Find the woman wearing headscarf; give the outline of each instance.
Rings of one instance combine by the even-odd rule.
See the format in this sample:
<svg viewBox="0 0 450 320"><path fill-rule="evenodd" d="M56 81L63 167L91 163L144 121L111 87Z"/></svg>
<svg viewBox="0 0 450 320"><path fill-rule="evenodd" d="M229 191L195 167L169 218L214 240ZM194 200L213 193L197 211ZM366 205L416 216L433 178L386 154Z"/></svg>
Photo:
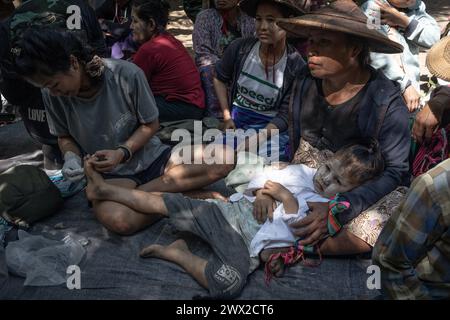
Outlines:
<svg viewBox="0 0 450 320"><path fill-rule="evenodd" d="M209 114L218 118L222 118L222 113L215 92L213 85L214 67L215 63L222 57L229 44L235 39L253 36L255 32L255 23L254 18L249 16L238 7L239 0L214 0L214 7L201 11L196 18L192 36L195 62L200 72L202 81L206 96L206 104Z"/></svg>
<svg viewBox="0 0 450 320"><path fill-rule="evenodd" d="M239 5L242 10L256 19L256 37L252 37L235 41L227 49L221 60L216 63L216 72L214 84L219 102L223 111L224 129L232 129L255 130L259 134L264 128L267 132L267 138L279 134L279 145L280 159L287 155L289 146L287 133L288 117L288 105L293 79L304 64L303 60L294 47L287 43L287 36L285 31L275 24L277 19L298 16L303 13L296 1L288 0L243 0Z"/></svg>

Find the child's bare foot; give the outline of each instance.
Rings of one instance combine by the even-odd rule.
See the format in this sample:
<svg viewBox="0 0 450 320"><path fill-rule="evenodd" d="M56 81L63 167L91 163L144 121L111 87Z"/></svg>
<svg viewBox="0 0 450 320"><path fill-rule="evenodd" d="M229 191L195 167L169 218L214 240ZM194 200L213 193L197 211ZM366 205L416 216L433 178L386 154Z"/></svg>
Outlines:
<svg viewBox="0 0 450 320"><path fill-rule="evenodd" d="M269 271L276 277L282 277L284 273L285 268L284 263L282 257L278 257L277 259L273 259L273 260L269 262ZM278 248L274 249L265 249L261 251L260 255L260 259L264 262L268 262L272 254L282 253L286 252L290 249L288 248Z"/></svg>
<svg viewBox="0 0 450 320"><path fill-rule="evenodd" d="M148 246L141 250L140 255L142 258L153 257L158 258L174 262L176 262L184 258L187 254L191 254L191 253L186 243L183 239L178 239L169 245L165 246L156 244Z"/></svg>
<svg viewBox="0 0 450 320"><path fill-rule="evenodd" d="M283 259L280 257L269 262L269 269L272 274L276 277L282 277L284 273L285 269L284 262L283 264Z"/></svg>
<svg viewBox="0 0 450 320"><path fill-rule="evenodd" d="M106 196L106 191L107 185L104 180L102 176L96 171L91 163L90 164L89 158L85 158L84 165L84 170L87 180L86 195L89 201L100 200Z"/></svg>
<svg viewBox="0 0 450 320"><path fill-rule="evenodd" d="M157 245L151 245L145 248L140 252L140 256L144 258L147 257L153 257L166 260L178 264L199 282L204 288L209 288L205 272L207 261L202 258L191 253L184 239L179 239L167 246Z"/></svg>

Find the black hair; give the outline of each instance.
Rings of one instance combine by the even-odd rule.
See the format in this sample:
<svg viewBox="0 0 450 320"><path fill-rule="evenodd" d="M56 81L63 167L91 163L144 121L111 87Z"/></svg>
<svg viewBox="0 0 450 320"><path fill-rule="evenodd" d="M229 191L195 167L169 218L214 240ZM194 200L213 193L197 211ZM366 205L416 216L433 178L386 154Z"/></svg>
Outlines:
<svg viewBox="0 0 450 320"><path fill-rule="evenodd" d="M22 39L17 42L14 48L14 67L16 72L22 76L29 76L37 74L41 74L47 76L52 76L60 72L64 73L70 70L71 62L70 55L75 56L80 64L85 67L94 57L94 50L78 38L74 33L62 30L55 30L54 28L42 27L31 28L24 33ZM102 76L96 78L92 77L93 82L102 80Z"/></svg>
<svg viewBox="0 0 450 320"><path fill-rule="evenodd" d="M281 2L276 2L272 0L261 0L257 3L257 7L262 4L264 3L273 5L277 7L280 11L282 15L283 18L287 18L297 16L299 15L294 9L286 5ZM258 8L255 8L255 14L257 9Z"/></svg>
<svg viewBox="0 0 450 320"><path fill-rule="evenodd" d="M345 176L355 184L359 185L374 178L379 175L384 171L384 160L377 140L373 138L367 138L365 139L359 139L337 151L334 156L336 160L340 161L342 167L345 172Z"/></svg>
<svg viewBox="0 0 450 320"><path fill-rule="evenodd" d="M366 40L363 39L359 37L350 35L347 35L348 39L348 44L361 48L361 50L358 56L358 60L360 67L365 68L367 68L370 64L370 49L369 45Z"/></svg>
<svg viewBox="0 0 450 320"><path fill-rule="evenodd" d="M138 17L140 19L147 23L152 19L156 22L156 29L160 32L164 31L166 27L168 22L170 5L164 0L133 0L132 5L135 10Z"/></svg>

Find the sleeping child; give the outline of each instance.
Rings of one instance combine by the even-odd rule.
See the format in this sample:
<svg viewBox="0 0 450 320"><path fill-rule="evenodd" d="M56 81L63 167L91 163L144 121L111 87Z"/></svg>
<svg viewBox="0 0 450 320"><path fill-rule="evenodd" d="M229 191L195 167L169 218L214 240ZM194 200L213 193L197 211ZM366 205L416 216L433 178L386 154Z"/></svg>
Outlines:
<svg viewBox="0 0 450 320"><path fill-rule="evenodd" d="M302 218L309 212L307 201L327 201L339 193L346 192L377 176L383 171L384 163L376 140L370 140L347 146L338 151L325 163L317 169L311 169L303 165L289 165L282 169L267 170L262 174L256 175L250 182L246 190L228 202L215 199L199 200L186 197L181 194L159 193L151 193L140 190L131 190L105 183L101 175L94 170L88 157L85 161L85 172L89 182L86 191L89 200L114 200L147 215L158 215L169 218L169 222L179 231L188 232L200 237L210 245L214 253L212 258L207 260L193 254L182 238L166 246L155 244L148 246L141 251L141 257L153 257L168 260L179 265L204 287L208 289L211 298L230 299L238 296L246 283L246 279L258 266L260 257L268 257L263 250L270 250L271 255L284 248L294 244L295 239L287 224ZM270 195L278 202L273 221L267 221L262 226L253 218L253 204L255 192Z"/></svg>

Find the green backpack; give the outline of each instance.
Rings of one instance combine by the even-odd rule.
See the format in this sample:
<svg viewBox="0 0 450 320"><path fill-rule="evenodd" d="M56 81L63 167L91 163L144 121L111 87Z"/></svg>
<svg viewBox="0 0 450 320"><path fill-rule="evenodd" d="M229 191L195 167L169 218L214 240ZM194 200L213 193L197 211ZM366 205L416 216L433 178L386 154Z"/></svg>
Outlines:
<svg viewBox="0 0 450 320"><path fill-rule="evenodd" d="M9 22L10 30L10 39L11 43L17 42L22 36L25 31L31 27L34 27L51 25L57 28L66 28L66 20L71 15L67 13L67 9L71 4L64 0L29 0L24 2L21 6L16 9Z"/></svg>
<svg viewBox="0 0 450 320"><path fill-rule="evenodd" d="M61 207L63 203L63 199L58 189L51 181L45 172L38 168L30 165L21 165L9 169L0 174L0 214L4 219L13 224L23 227L27 227L34 222L56 213Z"/></svg>
<svg viewBox="0 0 450 320"><path fill-rule="evenodd" d="M15 10L9 21L9 40L11 48L11 53L14 55L20 54L16 46L27 30L31 28L51 26L53 28L59 30L65 30L71 32L76 35L79 40L86 44L88 43L88 38L87 33L81 24L81 29L68 29L67 25L67 21L73 14L73 12L67 12L69 6L78 4L78 1L62 0L28 0Z"/></svg>

